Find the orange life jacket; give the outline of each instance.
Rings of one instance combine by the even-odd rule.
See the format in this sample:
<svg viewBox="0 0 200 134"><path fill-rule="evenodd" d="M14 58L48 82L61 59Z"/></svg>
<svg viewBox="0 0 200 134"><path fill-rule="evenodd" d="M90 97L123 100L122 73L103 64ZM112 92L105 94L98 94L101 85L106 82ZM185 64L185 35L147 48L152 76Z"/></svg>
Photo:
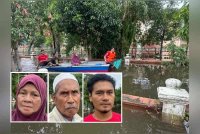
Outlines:
<svg viewBox="0 0 200 134"><path fill-rule="evenodd" d="M116 57L116 53L114 52L108 51L106 54L106 62L113 62L114 61Z"/></svg>

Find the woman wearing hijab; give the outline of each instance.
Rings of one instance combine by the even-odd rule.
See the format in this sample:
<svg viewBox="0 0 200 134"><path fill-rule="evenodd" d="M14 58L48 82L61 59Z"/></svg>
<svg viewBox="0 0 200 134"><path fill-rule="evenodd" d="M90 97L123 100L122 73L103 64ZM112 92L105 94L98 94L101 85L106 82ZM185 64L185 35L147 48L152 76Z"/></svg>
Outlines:
<svg viewBox="0 0 200 134"><path fill-rule="evenodd" d="M74 66L79 66L77 65L81 64L81 62L79 56L74 52L71 59L71 64Z"/></svg>
<svg viewBox="0 0 200 134"><path fill-rule="evenodd" d="M20 81L17 88L16 95L16 107L12 112L12 121L47 121L46 111L47 99L47 93L46 84L44 80L40 77L37 75L33 74L29 74L29 75L24 76Z"/></svg>

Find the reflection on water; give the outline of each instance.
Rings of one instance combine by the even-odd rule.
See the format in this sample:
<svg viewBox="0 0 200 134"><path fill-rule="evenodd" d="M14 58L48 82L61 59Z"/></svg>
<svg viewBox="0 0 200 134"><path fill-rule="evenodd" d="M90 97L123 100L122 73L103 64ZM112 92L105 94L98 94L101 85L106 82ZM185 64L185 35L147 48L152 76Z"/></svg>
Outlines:
<svg viewBox="0 0 200 134"><path fill-rule="evenodd" d="M28 134L59 134L63 133L63 125L58 123L47 123L49 124L45 123L20 123L16 124L18 123L15 124L11 124L11 133L14 134L25 134L23 133Z"/></svg>
<svg viewBox="0 0 200 134"><path fill-rule="evenodd" d="M58 133L77 134L82 133L82 134L86 133L105 134L185 134L186 132L183 126L176 126L169 124L167 124L161 121L161 113L156 113L155 111L151 111L140 109L130 106L123 105L123 124L106 124L98 123L94 124L88 123L90 124L84 123L65 124L43 123L39 124L31 123L33 124L28 123L12 124L11 127L11 132L14 133ZM188 86L188 78L189 80L188 68L184 67L183 68L179 68L171 66L154 66L150 65L146 66L142 66L130 65L131 66L122 67L121 71L123 72L123 93L140 96L152 98L157 98L157 87L161 86L165 86L165 80L169 78L177 78L183 82L182 87L188 91L189 91Z"/></svg>
<svg viewBox="0 0 200 134"><path fill-rule="evenodd" d="M157 113L154 111L149 111L129 106L124 106L124 113L123 111L124 118L128 119L123 126L128 130L128 132L136 133L141 134L170 134L185 133L185 131L183 127L179 126L180 127L167 124L161 121L161 115ZM134 127L135 126L137 127Z"/></svg>
<svg viewBox="0 0 200 134"><path fill-rule="evenodd" d="M140 88L144 90L146 89L149 89L150 87L150 82L148 78L136 78L138 79L133 79L132 83L137 84L138 84L142 87Z"/></svg>
<svg viewBox="0 0 200 134"><path fill-rule="evenodd" d="M178 79L182 81L182 85L181 88L183 88L189 91L188 85L189 77L189 68L187 67L180 67L178 68L174 66L169 66L151 65L131 65L122 68L123 74L123 93L134 95L151 98L157 99L157 87L162 86L166 86L165 84L165 80L169 78L174 78Z"/></svg>
<svg viewBox="0 0 200 134"><path fill-rule="evenodd" d="M165 123L160 120L160 114L158 114L153 111L149 111L142 109L140 109L129 106L124 105L123 110L123 123L121 124L104 124L100 123L94 124L86 124L88 123L83 124L79 123L69 124L55 124L51 123L49 124L45 123L41 124L12 124L12 133L46 133L53 133L51 134L57 133L78 134L82 133L83 134L88 134L92 133L99 134L185 134L185 130L183 127L179 126L175 126L168 124ZM24 129L19 129L19 128L23 128Z"/></svg>
<svg viewBox="0 0 200 134"><path fill-rule="evenodd" d="M20 71L25 72L33 72L37 71L36 68L34 61L29 58L21 58L20 63L22 70Z"/></svg>

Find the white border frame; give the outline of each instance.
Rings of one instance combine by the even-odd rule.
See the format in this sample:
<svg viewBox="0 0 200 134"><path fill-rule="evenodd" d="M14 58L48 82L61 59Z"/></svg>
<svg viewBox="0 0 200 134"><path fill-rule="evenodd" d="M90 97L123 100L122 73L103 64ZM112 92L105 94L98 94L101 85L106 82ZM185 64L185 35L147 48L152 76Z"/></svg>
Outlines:
<svg viewBox="0 0 200 134"><path fill-rule="evenodd" d="M47 76L47 84L46 82L47 86L47 94L48 92L48 84L49 86L48 72L10 72L10 123L48 123L48 113L47 115L47 121L12 121L12 102L11 104L12 100L12 74L46 74ZM47 106L46 104L47 112L48 112L48 93L47 95Z"/></svg>
<svg viewBox="0 0 200 134"><path fill-rule="evenodd" d="M58 74L63 73L69 73L74 75L75 74L81 74L82 80L81 78L82 82L82 90L81 97L82 101L81 99L82 106L82 110L81 108L82 112L82 116L81 114L82 120L83 118L83 101L84 103L83 98L83 94L84 96L83 91L84 84L83 81L83 73L81 72L48 72L49 75L54 74L60 75ZM69 124L67 123L72 124L80 124L78 123L82 124L83 122L83 119L82 121L82 122L64 122L50 121L49 122L49 118L47 119L48 121L47 123L56 123ZM50 113L48 108L48 113L46 114L49 114ZM48 94L49 96L49 91ZM49 101L48 104L49 106Z"/></svg>
<svg viewBox="0 0 200 134"><path fill-rule="evenodd" d="M88 124L95 123L93 124L100 123L102 124L107 123L115 123L120 124L118 123L123 123L123 105L122 101L123 91L123 77L122 72L10 72L10 123L67 123L65 124L71 123L80 124L78 123L84 124ZM84 81L84 76L88 74L105 74L109 75L110 74L121 74L121 122L84 122L84 96L85 88L88 88L83 86L85 85ZM16 73L21 74L19 73L24 74L46 74L47 76L47 107L47 121L12 121L12 74L18 74ZM50 74L59 74L61 73L66 73L77 74L81 74L82 76L82 92L81 94L82 114L83 121L81 122L55 122L49 121L49 116L48 116L50 111L49 110L49 100L50 96L49 91L49 82Z"/></svg>
<svg viewBox="0 0 200 134"><path fill-rule="evenodd" d="M98 123L103 124L101 123L105 124L104 123L106 124L113 123L115 124L115 123L119 124L123 123L123 107L122 103L123 105L122 100L123 102L122 98L123 94L122 96L123 84L123 83L122 79L123 81L122 76L123 78L122 72L87 72L89 73L84 73L84 75L87 74L106 74L110 76L109 74L121 74L121 80L120 78L121 82L121 121L119 122L84 122L84 121L83 119L83 123L88 124L94 124ZM111 77L113 78L112 75ZM84 115L83 118L84 120Z"/></svg>

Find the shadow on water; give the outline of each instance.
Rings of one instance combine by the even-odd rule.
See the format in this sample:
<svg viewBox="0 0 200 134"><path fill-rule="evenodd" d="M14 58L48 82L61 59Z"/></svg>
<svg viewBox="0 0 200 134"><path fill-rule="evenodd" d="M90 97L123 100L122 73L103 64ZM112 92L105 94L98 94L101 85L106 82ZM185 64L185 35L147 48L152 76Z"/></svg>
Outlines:
<svg viewBox="0 0 200 134"><path fill-rule="evenodd" d="M176 126L162 122L161 117L161 113L155 113L155 111L151 111L130 106L123 105L123 124L106 124L100 123L92 124L82 123L66 124L44 123L29 123L11 124L11 132L16 134L29 133L40 133L51 134L58 133L77 134L81 133L82 134L88 133L89 134L132 134L185 134L186 132L183 126ZM119 70L123 72L123 93L140 96L152 98L157 98L157 87L161 86L165 86L165 80L168 78L175 78L180 79L183 83L181 88L183 88L189 91L188 86L189 72L189 68L187 67L178 68L173 66L157 66L149 65L145 66L131 65L127 67L123 67Z"/></svg>

